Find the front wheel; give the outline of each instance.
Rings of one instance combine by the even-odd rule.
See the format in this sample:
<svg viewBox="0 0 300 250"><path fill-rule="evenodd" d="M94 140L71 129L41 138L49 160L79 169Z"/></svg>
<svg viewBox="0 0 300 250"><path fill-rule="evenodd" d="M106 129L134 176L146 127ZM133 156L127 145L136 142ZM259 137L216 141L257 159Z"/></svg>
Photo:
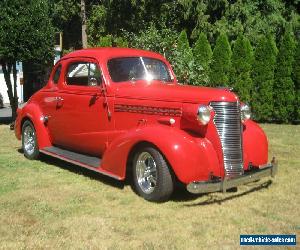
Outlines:
<svg viewBox="0 0 300 250"><path fill-rule="evenodd" d="M35 129L33 125L29 120L25 121L22 127L22 147L25 157L29 159L37 159L39 155L39 149L38 149L36 133Z"/></svg>
<svg viewBox="0 0 300 250"><path fill-rule="evenodd" d="M138 194L147 200L152 201L160 202L167 201L172 193L174 188L172 175L170 171L169 167L166 161L162 155L158 150L150 146L146 146L148 147L143 147L137 150L133 158L133 179L135 188Z"/></svg>

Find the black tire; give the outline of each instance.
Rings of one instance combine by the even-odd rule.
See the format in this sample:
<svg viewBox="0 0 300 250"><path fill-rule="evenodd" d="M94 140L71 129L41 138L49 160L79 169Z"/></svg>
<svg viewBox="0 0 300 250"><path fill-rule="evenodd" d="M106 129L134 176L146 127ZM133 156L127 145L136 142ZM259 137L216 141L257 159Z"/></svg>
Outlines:
<svg viewBox="0 0 300 250"><path fill-rule="evenodd" d="M25 157L31 160L37 159L39 156L39 151L36 134L36 131L33 124L28 120L26 121L25 121L22 127L22 146L23 152ZM31 143L28 142L28 135L31 139Z"/></svg>
<svg viewBox="0 0 300 250"><path fill-rule="evenodd" d="M158 150L151 146L145 146L140 148L134 153L132 170L134 187L138 195L149 201L160 202L167 201L173 192L174 188L174 183L172 174L166 161L163 156ZM144 165L144 167L151 165L148 172L141 170L141 165ZM146 175L140 173L151 173L148 177L142 177Z"/></svg>

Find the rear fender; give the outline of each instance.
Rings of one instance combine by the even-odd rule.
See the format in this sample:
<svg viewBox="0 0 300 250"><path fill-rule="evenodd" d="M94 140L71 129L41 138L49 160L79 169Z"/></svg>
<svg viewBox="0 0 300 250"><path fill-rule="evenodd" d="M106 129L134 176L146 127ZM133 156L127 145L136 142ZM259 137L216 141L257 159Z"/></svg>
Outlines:
<svg viewBox="0 0 300 250"><path fill-rule="evenodd" d="M18 111L18 115L16 124L16 134L18 138L18 134L21 135L22 125L26 119L30 120L33 124L35 128L36 132L39 149L53 145L51 143L51 142L47 128L46 128L44 123L43 114L39 106L34 103L29 103L31 104L28 104Z"/></svg>
<svg viewBox="0 0 300 250"><path fill-rule="evenodd" d="M149 126L128 131L122 136L114 140L104 154L101 168L120 177L121 179L125 179L127 162L131 151L139 142L147 142L154 145L164 156L169 163L175 174L181 182L186 183L197 180L208 180L211 175L220 176L220 170L217 155L211 143L207 139L194 137L182 130L176 128L165 126L156 125L154 126Z"/></svg>

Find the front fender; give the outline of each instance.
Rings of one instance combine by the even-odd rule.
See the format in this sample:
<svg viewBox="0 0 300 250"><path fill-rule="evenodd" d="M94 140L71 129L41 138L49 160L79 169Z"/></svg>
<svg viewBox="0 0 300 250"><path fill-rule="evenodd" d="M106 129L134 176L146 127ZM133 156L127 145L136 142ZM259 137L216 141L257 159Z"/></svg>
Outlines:
<svg viewBox="0 0 300 250"><path fill-rule="evenodd" d="M29 119L33 124L35 128L36 132L38 145L40 149L46 147L51 146L51 142L48 131L44 124L43 118L43 114L40 108L37 104L33 103L27 103L23 108L18 110L18 114L15 125L15 132L17 139L21 139L22 122L26 119Z"/></svg>
<svg viewBox="0 0 300 250"><path fill-rule="evenodd" d="M220 176L220 170L217 155L210 141L204 138L195 137L184 131L174 127L158 125L154 125L130 130L120 137L114 140L110 145L103 156L103 160L101 166L104 170L119 176L124 180L126 173L126 165L130 152L135 145L140 142L148 142L156 146L165 157L179 180L184 183L188 183L197 180L208 180L211 175Z"/></svg>
<svg viewBox="0 0 300 250"><path fill-rule="evenodd" d="M246 169L250 162L253 166L257 166L267 164L268 160L268 141L266 136L264 132L258 124L250 120L247 120L243 125L243 145L244 165Z"/></svg>

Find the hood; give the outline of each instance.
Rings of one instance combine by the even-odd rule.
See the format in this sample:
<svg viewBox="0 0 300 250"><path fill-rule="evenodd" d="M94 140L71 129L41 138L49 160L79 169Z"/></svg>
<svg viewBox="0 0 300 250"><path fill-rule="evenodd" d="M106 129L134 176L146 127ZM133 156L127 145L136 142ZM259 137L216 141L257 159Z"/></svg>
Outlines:
<svg viewBox="0 0 300 250"><path fill-rule="evenodd" d="M129 82L117 84L115 86L115 93L116 97L135 99L153 100L162 101L182 102L191 103L201 103L208 104L209 102L216 101L234 102L238 100L238 97L233 93L228 90L224 89L194 86L189 85L169 84L158 82L153 81L149 83L144 81L138 81L134 83Z"/></svg>

